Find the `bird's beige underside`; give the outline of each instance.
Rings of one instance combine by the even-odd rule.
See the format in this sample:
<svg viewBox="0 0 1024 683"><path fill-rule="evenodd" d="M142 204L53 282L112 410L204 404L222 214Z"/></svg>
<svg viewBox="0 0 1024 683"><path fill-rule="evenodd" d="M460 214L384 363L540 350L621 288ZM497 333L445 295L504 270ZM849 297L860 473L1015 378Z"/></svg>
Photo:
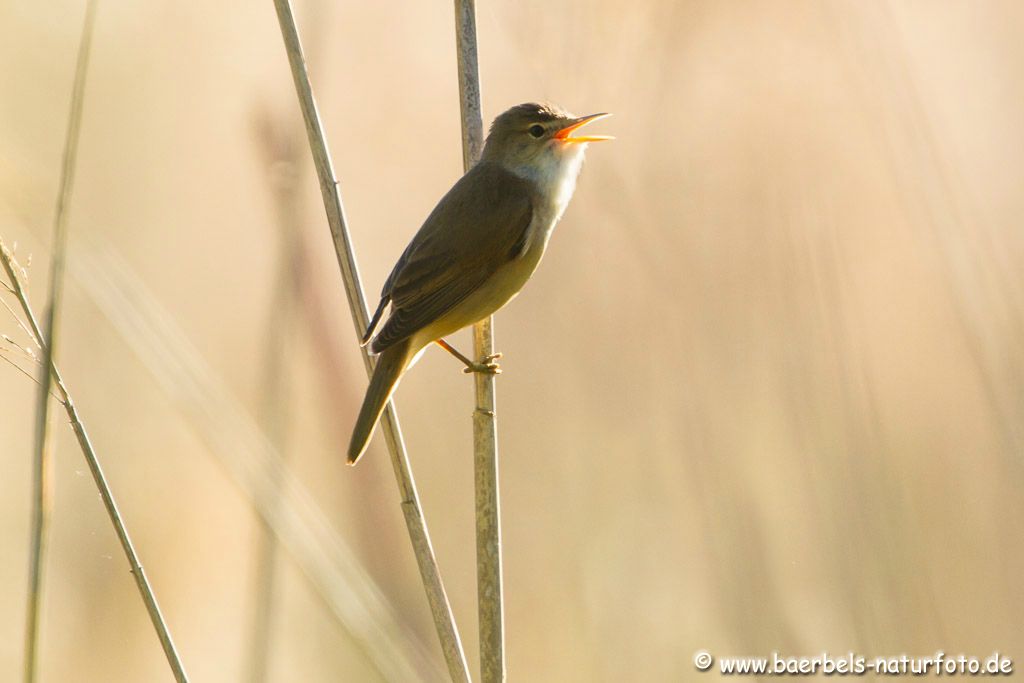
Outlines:
<svg viewBox="0 0 1024 683"><path fill-rule="evenodd" d="M412 335L414 348L418 349L440 338L450 335L491 315L511 301L522 289L538 265L544 250L543 240L536 240L521 256L510 261L500 267L463 301L455 306L446 314ZM535 229L542 230L547 226L531 226L531 231Z"/></svg>

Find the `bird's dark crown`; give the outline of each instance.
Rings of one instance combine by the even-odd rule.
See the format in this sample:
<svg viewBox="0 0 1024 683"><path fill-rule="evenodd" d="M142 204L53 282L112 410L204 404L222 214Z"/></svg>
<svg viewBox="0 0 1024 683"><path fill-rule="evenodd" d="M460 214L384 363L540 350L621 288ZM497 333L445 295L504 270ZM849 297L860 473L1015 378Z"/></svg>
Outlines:
<svg viewBox="0 0 1024 683"><path fill-rule="evenodd" d="M517 105L509 109L494 119L490 130L491 134L497 129L508 127L526 122L537 123L545 123L556 120L563 120L571 118L570 114L559 107L549 103L537 103L531 102Z"/></svg>

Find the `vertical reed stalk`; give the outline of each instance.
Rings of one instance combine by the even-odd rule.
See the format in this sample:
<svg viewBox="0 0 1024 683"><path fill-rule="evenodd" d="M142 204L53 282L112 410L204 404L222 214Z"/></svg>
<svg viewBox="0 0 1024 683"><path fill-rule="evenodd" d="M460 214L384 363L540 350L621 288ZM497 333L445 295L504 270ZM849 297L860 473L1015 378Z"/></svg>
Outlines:
<svg viewBox="0 0 1024 683"><path fill-rule="evenodd" d="M187 683L187 677L147 577L144 572L85 427L80 418L71 396L55 364L51 362L49 369L81 449L89 467L109 517L128 560L131 570L177 683ZM11 280L14 292L21 306L36 342L46 351L43 335L18 274L12 255L0 242L0 263Z"/></svg>
<svg viewBox="0 0 1024 683"><path fill-rule="evenodd" d="M495 375L475 372L475 409L473 414L478 600L481 676L482 683L496 683L505 681L503 579L502 570ZM483 145L483 131L474 0L455 0L456 39L462 127L464 168L468 171L479 159ZM494 353L492 317L475 324L473 332L475 357L482 360Z"/></svg>
<svg viewBox="0 0 1024 683"><path fill-rule="evenodd" d="M268 313L266 334L263 351L263 370L259 423L265 425L266 435L273 447L280 454L282 466L287 463L288 450L285 441L289 421L288 396L291 385L284 361L288 335L295 317L295 303L298 278L302 260L300 238L295 229L299 208L297 162L299 146L291 141L298 136L285 126L275 126L270 113L266 112L262 115L259 133L269 178L279 235L278 261ZM280 514L273 510L265 515L258 515L260 531L256 549L253 620L245 663L247 683L264 683L268 675L275 593L277 589L278 539L271 524L265 518ZM276 478L257 504L257 508L274 508L283 504L283 481Z"/></svg>
<svg viewBox="0 0 1024 683"><path fill-rule="evenodd" d="M368 312L348 231L343 206L318 111L306 68L300 40L289 0L274 0L284 42L305 125L332 236L353 319L357 338L361 338L368 322ZM401 505L436 628L451 678L458 683L470 681L467 664L450 605L442 581L422 511L393 403L389 402L380 424L388 446L401 498ZM373 360L364 349L363 358L368 374L373 372Z"/></svg>
<svg viewBox="0 0 1024 683"><path fill-rule="evenodd" d="M37 677L38 646L43 593L43 570L46 556L48 523L52 503L50 473L53 447L51 437L52 420L49 401L52 382L50 368L54 361L58 336L59 311L62 300L67 240L67 213L73 186L84 95L84 89L95 16L95 0L87 0L75 70L54 221L49 296L45 317L45 328L39 339L43 351L38 390L33 467L32 510L29 549L30 560L25 633L23 674L25 683L34 683Z"/></svg>
<svg viewBox="0 0 1024 683"><path fill-rule="evenodd" d="M286 344L285 333L289 328L293 305L293 283L291 267L293 260L290 253L282 253L270 308L264 348L264 371L261 390L260 423L266 425L267 437L281 455L284 463L288 452L285 441L288 418L286 408L288 383L282 356ZM278 540L272 529L263 517L258 517L260 529L255 564L254 613L246 663L247 675L245 680L251 683L262 683L267 680L274 601L277 579ZM275 481L272 489L266 492L259 505L271 507L280 505L283 493L279 481ZM283 240L289 240L288 236L282 233Z"/></svg>

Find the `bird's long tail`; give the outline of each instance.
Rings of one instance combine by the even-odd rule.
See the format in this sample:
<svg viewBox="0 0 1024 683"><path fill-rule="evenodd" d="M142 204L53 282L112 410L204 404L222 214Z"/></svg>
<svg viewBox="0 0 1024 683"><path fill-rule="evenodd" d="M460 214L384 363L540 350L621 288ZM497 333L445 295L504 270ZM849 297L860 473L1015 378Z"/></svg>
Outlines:
<svg viewBox="0 0 1024 683"><path fill-rule="evenodd" d="M380 417L386 405L413 356L410 340L406 339L391 346L380 354L353 431L348 453L348 465L354 465L366 449Z"/></svg>

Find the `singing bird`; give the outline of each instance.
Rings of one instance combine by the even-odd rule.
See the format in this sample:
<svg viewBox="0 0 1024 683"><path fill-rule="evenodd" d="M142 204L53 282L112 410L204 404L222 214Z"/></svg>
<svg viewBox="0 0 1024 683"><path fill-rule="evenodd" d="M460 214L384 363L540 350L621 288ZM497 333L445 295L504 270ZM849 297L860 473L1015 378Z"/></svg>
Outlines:
<svg viewBox="0 0 1024 683"><path fill-rule="evenodd" d="M382 290L381 299L361 343L370 343L372 352L379 355L351 439L347 462L355 464L366 448L382 412L405 371L431 343L437 343L465 363L467 372L501 372L495 362L500 354L473 362L446 343L443 338L496 312L517 295L539 265L554 227L564 212L574 191L587 143L613 139L609 136L577 134L581 126L608 115L604 113L576 117L551 104L526 103L512 107L497 117L492 124L479 162L463 175L435 207L396 263ZM376 336L372 337L389 303L391 312Z"/></svg>

